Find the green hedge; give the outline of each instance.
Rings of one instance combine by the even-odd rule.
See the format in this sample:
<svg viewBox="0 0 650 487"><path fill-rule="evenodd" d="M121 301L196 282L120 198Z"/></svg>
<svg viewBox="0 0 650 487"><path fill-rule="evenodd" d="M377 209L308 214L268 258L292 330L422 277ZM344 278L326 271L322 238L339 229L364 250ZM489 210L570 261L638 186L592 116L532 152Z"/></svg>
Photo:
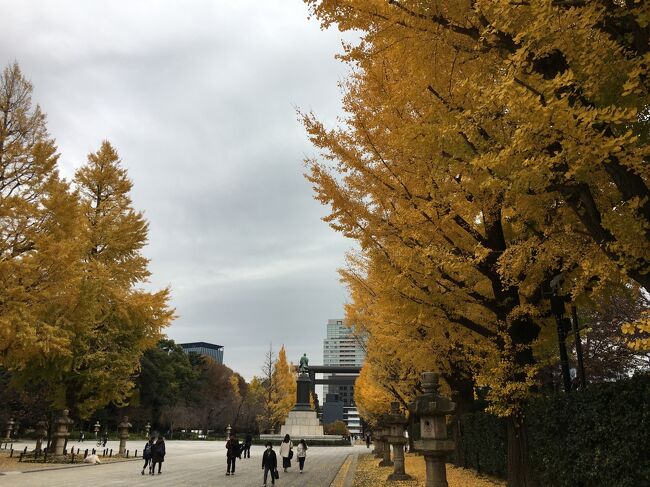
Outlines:
<svg viewBox="0 0 650 487"><path fill-rule="evenodd" d="M535 400L527 410L527 424L531 462L542 485L550 487L639 487L650 486L650 375L644 374L623 381L593 385L582 391L575 392L569 395L560 394Z"/></svg>
<svg viewBox="0 0 650 487"><path fill-rule="evenodd" d="M582 391L575 391L568 395L562 393L538 398L531 402L526 412L526 425L531 463L539 484L545 487L650 487L650 374L640 374L634 377L613 383L594 384ZM506 474L507 443L505 421L485 413L479 412L461 416L461 438L459 446L465 461L461 465L504 478Z"/></svg>
<svg viewBox="0 0 650 487"><path fill-rule="evenodd" d="M483 412L460 415L460 425L461 437L458 446L458 450L465 462L454 462L464 467L473 469L481 473L485 473L503 478L506 474L507 445L505 420Z"/></svg>

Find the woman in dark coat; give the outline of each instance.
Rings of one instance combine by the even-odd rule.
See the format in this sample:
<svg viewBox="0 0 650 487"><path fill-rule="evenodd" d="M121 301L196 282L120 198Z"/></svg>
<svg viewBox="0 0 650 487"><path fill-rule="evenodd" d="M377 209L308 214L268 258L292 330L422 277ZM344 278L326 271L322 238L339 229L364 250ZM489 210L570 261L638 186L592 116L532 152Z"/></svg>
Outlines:
<svg viewBox="0 0 650 487"><path fill-rule="evenodd" d="M164 437L160 437L153 446L152 451L152 460L151 475L155 475L155 467L158 463L158 474L162 473L161 472L161 468L166 452Z"/></svg>

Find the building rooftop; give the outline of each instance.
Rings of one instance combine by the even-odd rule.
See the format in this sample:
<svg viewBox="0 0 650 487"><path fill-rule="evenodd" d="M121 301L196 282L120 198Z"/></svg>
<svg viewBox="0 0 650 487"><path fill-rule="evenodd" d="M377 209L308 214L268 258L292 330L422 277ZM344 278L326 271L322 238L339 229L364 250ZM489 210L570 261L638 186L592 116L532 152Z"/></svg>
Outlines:
<svg viewBox="0 0 650 487"><path fill-rule="evenodd" d="M214 350L220 350L224 348L224 346L210 343L206 342L191 342L187 343L180 343L179 345L184 348L196 348L201 347Z"/></svg>

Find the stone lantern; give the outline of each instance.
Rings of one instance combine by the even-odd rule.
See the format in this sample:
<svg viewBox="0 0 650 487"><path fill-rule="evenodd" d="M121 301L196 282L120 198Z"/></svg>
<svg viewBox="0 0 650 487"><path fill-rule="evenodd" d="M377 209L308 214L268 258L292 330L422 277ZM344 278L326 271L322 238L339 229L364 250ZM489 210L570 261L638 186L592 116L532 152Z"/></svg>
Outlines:
<svg viewBox="0 0 650 487"><path fill-rule="evenodd" d="M406 474L405 469L404 447L408 440L404 435L405 427L408 421L404 415L400 412L399 402L391 402L391 414L387 417L387 421L389 433L386 437L387 441L393 449L394 472L388 476L388 480L392 481L397 480L407 480L412 479L410 475Z"/></svg>
<svg viewBox="0 0 650 487"><path fill-rule="evenodd" d="M55 420L53 438L54 436L54 455L63 455L64 451L65 443L70 434L69 431L69 427L74 423L69 417L69 411L65 409L60 417Z"/></svg>
<svg viewBox="0 0 650 487"><path fill-rule="evenodd" d="M95 439L97 440L98 434L101 428L101 425L99 421L97 420L93 427L93 430L95 435Z"/></svg>
<svg viewBox="0 0 650 487"><path fill-rule="evenodd" d="M381 457L382 459L379 464L380 467L393 466L393 462L391 459L391 454L390 445L388 441L388 437L390 434L390 428L384 425L389 415L386 415L382 420L382 424L384 424L379 432L380 434L382 448L381 449Z"/></svg>
<svg viewBox="0 0 650 487"><path fill-rule="evenodd" d="M132 425L128 422L128 416L124 416L122 422L118 424L118 434L120 442L119 445L119 455L124 455L126 450L126 442L129 437L129 429Z"/></svg>
<svg viewBox="0 0 650 487"><path fill-rule="evenodd" d="M6 425L5 436L4 440L7 441L11 441L11 436L13 428L15 424L14 419L10 418Z"/></svg>
<svg viewBox="0 0 650 487"><path fill-rule="evenodd" d="M409 409L412 415L420 418L420 438L414 441L415 449L425 457L426 473L425 487L448 487L445 460L448 453L454 450L454 441L448 438L446 420L446 415L452 414L455 410L456 405L450 398L439 395L439 374L425 371L422 375L422 385L424 393L416 398L410 405Z"/></svg>
<svg viewBox="0 0 650 487"><path fill-rule="evenodd" d="M373 440L374 448L372 452L376 458L382 458L383 453L383 443L381 437L381 427L378 423L373 432Z"/></svg>
<svg viewBox="0 0 650 487"><path fill-rule="evenodd" d="M229 439L232 431L232 428L230 424L229 423L226 429L226 435L227 439Z"/></svg>
<svg viewBox="0 0 650 487"><path fill-rule="evenodd" d="M47 434L47 422L44 420L42 420L38 422L37 421L35 433L36 439L36 446L35 448L36 452L40 452L42 449L42 442L44 438Z"/></svg>
<svg viewBox="0 0 650 487"><path fill-rule="evenodd" d="M149 421L148 420L145 426L145 435L147 439L149 438L151 427L151 425Z"/></svg>

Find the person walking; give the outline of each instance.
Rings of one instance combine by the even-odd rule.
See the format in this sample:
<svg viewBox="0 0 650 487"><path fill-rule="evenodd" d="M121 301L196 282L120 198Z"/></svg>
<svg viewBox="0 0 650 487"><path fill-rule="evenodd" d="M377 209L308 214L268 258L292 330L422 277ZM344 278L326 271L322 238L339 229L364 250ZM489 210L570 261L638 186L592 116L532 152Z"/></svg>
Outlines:
<svg viewBox="0 0 650 487"><path fill-rule="evenodd" d="M156 463L158 466L158 474L161 474L161 468L166 452L164 437L160 437L155 443L152 448L152 457L150 473L151 475L155 475L155 471Z"/></svg>
<svg viewBox="0 0 650 487"><path fill-rule="evenodd" d="M149 465L151 463L153 446L154 446L154 439L152 436L146 444L143 450L143 458L145 462L142 469L142 475L146 474L145 473L145 470Z"/></svg>
<svg viewBox="0 0 650 487"><path fill-rule="evenodd" d="M263 487L267 487L267 479L269 472L271 476L271 484L275 486L275 481L277 473L277 456L274 450L273 450L271 442L267 442L265 446L266 448L263 455L262 460L262 468L264 472L263 477Z"/></svg>
<svg viewBox="0 0 650 487"><path fill-rule="evenodd" d="M251 434L247 432L245 439L244 445L244 449L243 454L244 452L244 458L250 458L250 449L252 445L252 442L253 438Z"/></svg>
<svg viewBox="0 0 650 487"><path fill-rule="evenodd" d="M286 434L282 443L280 447L280 453L282 457L283 468L284 472L287 472L287 468L291 468L291 461L293 454L292 443L289 434Z"/></svg>
<svg viewBox="0 0 650 487"><path fill-rule="evenodd" d="M226 475L235 475L235 470L236 460L241 453L239 443L234 433L231 433L230 437L226 444L227 454L227 470Z"/></svg>
<svg viewBox="0 0 650 487"><path fill-rule="evenodd" d="M301 439L298 444L297 449L297 458L298 458L300 474L302 474L306 457L306 453L308 448L304 439Z"/></svg>

